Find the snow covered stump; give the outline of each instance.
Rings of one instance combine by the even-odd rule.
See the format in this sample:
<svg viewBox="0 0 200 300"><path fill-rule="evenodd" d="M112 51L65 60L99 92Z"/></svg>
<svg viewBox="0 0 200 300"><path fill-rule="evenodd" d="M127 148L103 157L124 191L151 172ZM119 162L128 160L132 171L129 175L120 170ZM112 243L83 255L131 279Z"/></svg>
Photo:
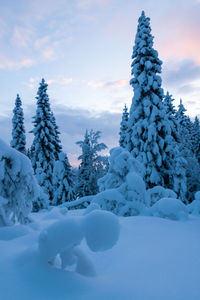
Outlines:
<svg viewBox="0 0 200 300"><path fill-rule="evenodd" d="M88 214L80 217L66 217L50 226L40 233L38 244L40 256L43 261L52 265L55 265L55 260L58 254L61 261L61 268L64 269L74 264L76 272L86 276L93 276L96 274L94 266L89 257L87 257L80 247L78 247L84 238L85 238L88 247L95 252L108 250L116 244L119 236L119 224L117 216L116 216L110 212L98 210L94 210Z"/></svg>

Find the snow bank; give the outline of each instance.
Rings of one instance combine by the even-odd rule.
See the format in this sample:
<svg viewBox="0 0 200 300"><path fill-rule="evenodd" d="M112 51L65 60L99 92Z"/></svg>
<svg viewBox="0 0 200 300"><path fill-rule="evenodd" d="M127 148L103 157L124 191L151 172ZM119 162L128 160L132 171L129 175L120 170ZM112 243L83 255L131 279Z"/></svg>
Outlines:
<svg viewBox="0 0 200 300"><path fill-rule="evenodd" d="M48 227L39 234L38 247L41 259L45 262L55 266L56 256L59 255L61 262L61 267L64 269L74 264L77 272L87 276L93 276L95 273L94 267L91 261L84 253L79 246L84 237L88 246L93 251L104 251L113 247L117 242L119 235L119 225L118 218L110 212L95 210L82 217L63 217L62 220L56 222Z"/></svg>
<svg viewBox="0 0 200 300"><path fill-rule="evenodd" d="M173 220L186 220L188 217L188 212L186 206L180 200L173 198L162 198L153 205L150 210L152 216L153 216L170 219Z"/></svg>
<svg viewBox="0 0 200 300"><path fill-rule="evenodd" d="M10 225L18 221L22 223L28 222L28 216L32 209L32 201L37 197L38 191L38 185L34 176L30 160L26 156L12 148L8 146L0 139L0 201L0 225Z"/></svg>

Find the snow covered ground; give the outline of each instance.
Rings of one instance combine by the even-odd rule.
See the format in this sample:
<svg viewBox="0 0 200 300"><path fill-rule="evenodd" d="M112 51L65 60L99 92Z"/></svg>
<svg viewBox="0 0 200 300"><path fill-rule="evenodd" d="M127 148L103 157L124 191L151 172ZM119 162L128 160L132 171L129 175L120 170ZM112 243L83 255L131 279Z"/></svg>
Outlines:
<svg viewBox="0 0 200 300"><path fill-rule="evenodd" d="M92 260L98 274L94 277L87 277L76 273L72 270L68 271L43 264L38 254L38 234L46 227L63 217L59 210L55 208L49 212L42 212L32 215L34 222L30 225L16 225L12 227L0 227L0 299L5 300L47 300L100 299L105 300L109 299L160 300L200 300L200 218L192 216L186 221L175 221L153 217L123 217L119 218L121 229L118 243L111 249L104 252L92 252L83 240L81 247ZM83 214L83 210L69 211L66 216L71 215L77 216Z"/></svg>

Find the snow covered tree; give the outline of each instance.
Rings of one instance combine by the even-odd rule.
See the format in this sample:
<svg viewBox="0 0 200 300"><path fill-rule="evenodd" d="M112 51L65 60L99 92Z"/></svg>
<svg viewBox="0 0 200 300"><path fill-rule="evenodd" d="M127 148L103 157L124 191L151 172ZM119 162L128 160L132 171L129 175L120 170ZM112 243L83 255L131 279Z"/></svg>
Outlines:
<svg viewBox="0 0 200 300"><path fill-rule="evenodd" d="M173 100L172 95L170 95L168 91L164 97L164 101L163 101L167 116L170 123L171 129L171 133L173 138L175 142L179 142L178 127L178 122L176 118L176 110L174 105L173 104L174 98Z"/></svg>
<svg viewBox="0 0 200 300"><path fill-rule="evenodd" d="M126 139L127 127L128 117L129 115L128 110L126 105L125 105L123 110L122 119L120 125L120 131L119 133L120 137L119 141L119 145L124 148L126 147Z"/></svg>
<svg viewBox="0 0 200 300"><path fill-rule="evenodd" d="M0 226L12 225L16 222L25 223L29 222L29 218L28 216L31 211L32 207L32 202L38 196L39 187L35 178L31 164L31 163L27 156L7 146L4 142L0 140Z"/></svg>
<svg viewBox="0 0 200 300"><path fill-rule="evenodd" d="M18 93L15 102L15 107L13 111L12 126L12 139L10 144L12 148L14 148L19 151L25 154L26 152L26 140L24 124L24 117L22 105L22 102Z"/></svg>
<svg viewBox="0 0 200 300"><path fill-rule="evenodd" d="M98 152L107 148L104 143L98 143L98 139L100 138L101 131L94 132L92 129L89 134L87 130L86 131L85 136L83 141L76 142L82 148L82 153L79 157L81 163L78 170L77 179L77 184L76 188L77 196L80 197L97 194L98 190L97 180L101 177L105 175L104 170L107 166L105 157L98 154Z"/></svg>
<svg viewBox="0 0 200 300"><path fill-rule="evenodd" d="M55 156L56 160L60 159L58 158L59 154L62 150L61 142L59 137L60 133L59 128L56 123L56 120L54 115L52 111L51 113L52 121L53 127L54 125L55 136L54 140L55 152Z"/></svg>
<svg viewBox="0 0 200 300"><path fill-rule="evenodd" d="M52 122L52 116L50 106L49 98L47 94L47 85L44 79L42 79L37 94L37 107L36 114L33 118L34 129L33 130L34 138L33 143L31 147L31 158L33 167L39 184L43 189L44 193L48 195L51 201L53 198L53 184L52 179L54 163L56 159L55 154L55 128Z"/></svg>
<svg viewBox="0 0 200 300"><path fill-rule="evenodd" d="M198 117L196 115L194 122L192 126L192 148L193 152L195 155L199 163L200 163L200 126Z"/></svg>
<svg viewBox="0 0 200 300"><path fill-rule="evenodd" d="M138 21L138 26L132 58L133 60L131 67L133 77L130 82L134 90L134 94L130 111L127 132L127 148L135 158L142 162L145 168L145 181L148 188L158 185L169 187L171 172L170 160L173 152L170 123L166 115L163 100L163 90L161 87L161 77L157 74L161 73L161 66L162 62L159 60L157 51L153 47L153 36L151 35L150 20L143 11Z"/></svg>
<svg viewBox="0 0 200 300"><path fill-rule="evenodd" d="M187 187L186 200L185 202L190 201L188 202L193 201L195 192L199 190L200 186L200 166L199 166L197 157L195 156L194 143L194 138L193 125L190 119L187 115L185 115L186 110L182 102L182 100L180 100L180 102L178 110L176 114L176 116L178 123L179 136L180 136L179 150L180 154L186 161L187 162L186 167Z"/></svg>
<svg viewBox="0 0 200 300"><path fill-rule="evenodd" d="M54 166L53 175L54 195L54 197L52 203L54 205L58 205L63 203L67 201L71 201L74 200L75 196L74 189L73 176L71 166L68 160L67 156L64 152L60 152L59 155L59 160L56 161Z"/></svg>

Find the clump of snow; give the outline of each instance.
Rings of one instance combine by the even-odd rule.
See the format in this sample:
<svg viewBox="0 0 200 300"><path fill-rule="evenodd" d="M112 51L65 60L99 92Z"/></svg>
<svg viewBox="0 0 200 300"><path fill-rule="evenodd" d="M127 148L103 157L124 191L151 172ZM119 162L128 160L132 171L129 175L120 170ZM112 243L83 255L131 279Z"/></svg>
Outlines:
<svg viewBox="0 0 200 300"><path fill-rule="evenodd" d="M194 200L189 204L187 206L188 212L194 215L199 216L200 214L200 191L197 191L195 194L195 200Z"/></svg>
<svg viewBox="0 0 200 300"><path fill-rule="evenodd" d="M151 214L152 215L156 217L167 218L167 219L176 220L186 220L188 217L188 213L187 208L183 203L183 202L178 199L172 198L162 198L153 205L150 210Z"/></svg>
<svg viewBox="0 0 200 300"><path fill-rule="evenodd" d="M0 141L0 204L0 225L12 225L17 221L21 223L25 223L29 221L28 216L32 209L32 201L37 197L38 191L38 185L34 176L30 160L23 154L14 149L13 149L8 146L1 140Z"/></svg>
<svg viewBox="0 0 200 300"><path fill-rule="evenodd" d="M79 223L79 218L75 218L71 217L72 218L66 218L59 221L58 221L50 226L40 233L39 238L39 250L40 254L44 261L48 262L53 264L56 257L56 255L60 253L66 249L69 249L78 245L79 245L83 238L83 233L81 227Z"/></svg>
<svg viewBox="0 0 200 300"><path fill-rule="evenodd" d="M111 211L116 214L119 215L120 215L120 210L126 203L125 199L121 193L116 189L109 189L100 193L95 196L93 201L99 205L103 210Z"/></svg>
<svg viewBox="0 0 200 300"><path fill-rule="evenodd" d="M61 267L64 269L72 265L75 265L75 270L79 273L88 276L92 276L96 273L94 267L90 259L84 253L79 246L84 237L88 246L93 251L104 251L113 247L117 242L119 235L119 224L118 219L113 213L98 210L94 210L82 217L64 217L60 220L54 223L41 232L39 236L38 245L40 256L44 262L45 262L55 266L56 258L59 255L61 262Z"/></svg>
<svg viewBox="0 0 200 300"><path fill-rule="evenodd" d="M95 210L100 210L101 209L99 205L96 203L91 203L85 210L83 215L85 215Z"/></svg>
<svg viewBox="0 0 200 300"><path fill-rule="evenodd" d="M105 211L96 210L85 216L84 223L84 231L87 244L90 249L95 252L99 251L103 251L107 250L111 248L117 243L119 236L119 225L118 218L113 214L109 212Z"/></svg>
<svg viewBox="0 0 200 300"><path fill-rule="evenodd" d="M187 207L189 213L194 215L199 216L200 214L200 200L193 200L192 203L188 204Z"/></svg>
<svg viewBox="0 0 200 300"><path fill-rule="evenodd" d="M110 150L110 166L108 172L104 177L99 180L99 188L101 192L94 197L93 202L97 203L101 208L106 210L111 211L118 215L125 216L135 215L142 214L145 209L145 202L146 200L145 195L146 191L145 184L142 178L144 171L143 166L138 160L134 159L130 153L126 149L118 147Z"/></svg>
<svg viewBox="0 0 200 300"><path fill-rule="evenodd" d="M200 191L197 191L195 194L195 200L199 200L200 202Z"/></svg>
<svg viewBox="0 0 200 300"><path fill-rule="evenodd" d="M146 201L147 205L151 207L153 205L159 200L163 198L177 198L177 197L176 193L172 190L163 188L162 186L156 186L152 188L147 190L146 193Z"/></svg>
<svg viewBox="0 0 200 300"><path fill-rule="evenodd" d="M143 166L137 159L133 158L131 154L126 149L119 147L110 150L110 159L109 157L110 163L108 173L102 178L98 180L99 189L100 191L104 191L104 190L113 188L117 188L124 182L126 177L129 172L135 172L141 176L142 178L144 173L144 168Z"/></svg>

